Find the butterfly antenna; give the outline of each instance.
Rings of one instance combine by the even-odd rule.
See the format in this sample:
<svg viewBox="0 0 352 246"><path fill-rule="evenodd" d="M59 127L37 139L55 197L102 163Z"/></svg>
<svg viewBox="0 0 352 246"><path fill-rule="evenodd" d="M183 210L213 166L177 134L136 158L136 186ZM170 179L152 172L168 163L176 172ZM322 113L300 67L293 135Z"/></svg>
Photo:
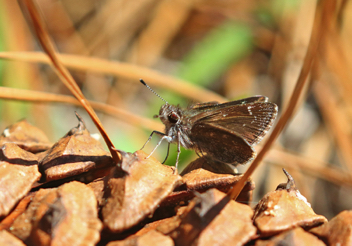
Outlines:
<svg viewBox="0 0 352 246"><path fill-rule="evenodd" d="M167 104L169 103L158 94L148 85L145 83L143 79L140 79L140 82L145 86L152 92Z"/></svg>

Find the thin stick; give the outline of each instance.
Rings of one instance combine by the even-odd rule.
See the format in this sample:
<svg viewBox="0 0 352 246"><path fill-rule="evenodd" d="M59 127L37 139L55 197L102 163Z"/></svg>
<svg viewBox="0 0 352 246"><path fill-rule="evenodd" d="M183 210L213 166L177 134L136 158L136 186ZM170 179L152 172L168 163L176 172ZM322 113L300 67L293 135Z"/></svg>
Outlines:
<svg viewBox="0 0 352 246"><path fill-rule="evenodd" d="M148 84L154 87L162 88L199 102L217 101L221 103L229 100L221 96L216 93L181 79L176 78L161 72L148 68L129 63L109 60L100 58L68 54L60 54L56 54L62 64L64 64L67 68L101 74L108 74L127 79L126 81L138 81L141 77L148 82ZM51 65L51 63L47 56L41 52L7 51L5 52L0 52L0 58L3 59L17 60L27 62L47 64Z"/></svg>
<svg viewBox="0 0 352 246"><path fill-rule="evenodd" d="M75 98L73 96L57 94L45 92L5 87L0 86L0 99L14 100L19 101L28 101L36 103L64 103L78 106L83 107L81 103ZM140 116L134 114L129 111L125 110L103 103L89 100L89 102L93 108L93 109L115 117L129 124L140 128L141 127L145 129L152 130L162 131L164 129L164 125L161 122Z"/></svg>
<svg viewBox="0 0 352 246"><path fill-rule="evenodd" d="M118 167L120 165L121 157L120 153L116 150L112 142L108 136L100 121L98 117L74 80L72 76L69 72L63 65L60 61L56 54L55 48L49 36L39 12L36 6L32 0L24 0L23 2L28 11L30 17L32 21L33 26L39 41L43 49L49 57L54 66L53 65L54 70L61 80L83 106L93 121L100 132L104 140L107 145L112 157Z"/></svg>
<svg viewBox="0 0 352 246"><path fill-rule="evenodd" d="M317 52L318 48L319 40L321 40L322 33L322 19L325 14L317 9L315 15L313 28L311 37L307 52L304 61L296 86L293 92L291 97L290 102L287 108L280 118L276 126L261 150L255 159L239 181L228 193L228 196L232 199L236 199L240 193L247 181L261 162L266 153L267 153L292 116L295 109L298 103L299 98L305 86L308 82L307 78L315 59ZM325 12L328 6L327 1L324 1L322 11Z"/></svg>

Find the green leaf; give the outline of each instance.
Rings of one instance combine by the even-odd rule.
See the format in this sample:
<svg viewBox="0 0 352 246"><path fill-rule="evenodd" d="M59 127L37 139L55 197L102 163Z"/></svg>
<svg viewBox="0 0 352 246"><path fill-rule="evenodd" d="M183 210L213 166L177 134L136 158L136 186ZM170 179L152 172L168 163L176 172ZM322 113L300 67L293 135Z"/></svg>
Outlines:
<svg viewBox="0 0 352 246"><path fill-rule="evenodd" d="M251 31L246 25L231 22L227 22L208 34L185 58L181 69L178 75L180 78L200 85L209 85L212 81L220 76L232 64L238 61L250 52L253 43Z"/></svg>

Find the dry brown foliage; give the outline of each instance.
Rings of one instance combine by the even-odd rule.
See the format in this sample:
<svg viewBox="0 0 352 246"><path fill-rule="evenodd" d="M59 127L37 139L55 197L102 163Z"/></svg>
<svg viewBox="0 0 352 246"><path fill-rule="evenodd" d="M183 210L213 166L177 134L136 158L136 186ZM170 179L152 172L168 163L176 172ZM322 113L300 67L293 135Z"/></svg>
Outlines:
<svg viewBox="0 0 352 246"><path fill-rule="evenodd" d="M351 30L352 4L346 0L300 1L223 1L145 0L137 2L124 0L86 1L67 1L23 0L2 2L0 10L2 19L0 54L1 97L0 125L4 130L0 138L0 245L273 245L316 245L351 244L351 231L346 229L351 224L352 146L352 61ZM204 102L211 101L224 102L234 98L262 94L279 105L280 113L278 122L265 144L258 146L259 156L247 170L239 166L239 174L227 165L214 164L210 159L187 156L183 164L187 166L180 175L175 174L173 168L162 164L163 150L146 160L147 154L139 150L149 135L141 129L162 131L164 125L151 119L153 104L160 106L162 102L148 94L137 82L141 77L146 81L171 103L183 103L184 99ZM223 23L239 23L251 34L236 45L244 51L231 60L221 59L214 52L217 42L201 47L224 28ZM94 131L92 121L85 119L87 128L80 117L76 128L74 112L77 106L83 107L97 127L107 147L91 136L88 130ZM295 178L274 189L284 178L282 166ZM204 65L208 77L196 77L201 69L196 64ZM95 110L115 118L95 114ZM237 41L238 36L227 36ZM166 91L174 93L171 97ZM211 68L206 68L213 61Z"/></svg>

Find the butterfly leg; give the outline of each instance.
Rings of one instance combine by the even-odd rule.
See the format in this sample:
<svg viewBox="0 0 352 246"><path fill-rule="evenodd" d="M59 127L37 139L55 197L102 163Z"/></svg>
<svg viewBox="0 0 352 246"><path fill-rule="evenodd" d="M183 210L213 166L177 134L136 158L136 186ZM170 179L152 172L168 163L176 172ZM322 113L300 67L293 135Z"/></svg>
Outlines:
<svg viewBox="0 0 352 246"><path fill-rule="evenodd" d="M164 164L165 163L169 155L170 142L168 142L168 145L167 154L163 162L161 163Z"/></svg>
<svg viewBox="0 0 352 246"><path fill-rule="evenodd" d="M170 144L171 139L170 137L162 133L163 136L155 147L152 151L146 158L149 158L155 151L160 145L163 140L167 140ZM160 132L155 131L155 133L160 134Z"/></svg>
<svg viewBox="0 0 352 246"><path fill-rule="evenodd" d="M180 147L181 145L180 138L181 140L180 135L181 134L180 131L177 131L178 140L177 143L177 157L176 161L175 166L174 174L177 174L178 170L178 166L179 158L181 152Z"/></svg>
<svg viewBox="0 0 352 246"><path fill-rule="evenodd" d="M140 150L142 150L150 140L151 140L154 133L161 136L165 136L165 134L161 132L157 131L153 131L146 142L145 143Z"/></svg>

